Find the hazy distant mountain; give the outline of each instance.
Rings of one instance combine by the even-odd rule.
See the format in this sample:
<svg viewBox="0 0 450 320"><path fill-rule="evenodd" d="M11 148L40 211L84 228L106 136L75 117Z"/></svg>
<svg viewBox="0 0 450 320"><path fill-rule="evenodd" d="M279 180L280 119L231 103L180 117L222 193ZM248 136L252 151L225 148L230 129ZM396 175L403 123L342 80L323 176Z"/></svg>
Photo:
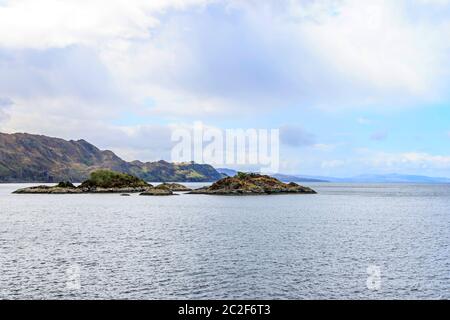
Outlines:
<svg viewBox="0 0 450 320"><path fill-rule="evenodd" d="M369 183L450 183L450 178L438 177L432 177L417 175L388 174L380 175L382 174L376 175L367 174L365 175L359 175L351 178L341 179L336 179L339 181ZM331 179L330 179L330 181L336 181Z"/></svg>
<svg viewBox="0 0 450 320"><path fill-rule="evenodd" d="M286 182L328 182L328 180L324 179L320 179L309 177L293 175L279 174L273 174L271 176L281 181ZM232 177L236 175L237 171L232 169L224 168L217 168L216 170L220 173Z"/></svg>
<svg viewBox="0 0 450 320"><path fill-rule="evenodd" d="M328 180L324 179L313 178L309 177L293 175L279 174L275 174L271 176L283 182L329 182Z"/></svg>
<svg viewBox="0 0 450 320"><path fill-rule="evenodd" d="M274 174L272 176L282 181L295 182L342 182L365 183L450 183L450 178L440 177L432 177L417 175L403 175L393 173L395 174L370 174L360 175L352 177L342 178L322 176L296 175ZM218 168L217 171L228 176L233 176L238 172L234 170L223 168Z"/></svg>
<svg viewBox="0 0 450 320"><path fill-rule="evenodd" d="M51 182L66 181L79 182L87 179L91 171L102 168L132 174L148 181L158 181L201 182L220 180L222 176L210 165L190 163L175 164L163 161L145 163L140 161L126 162L111 151L101 150L84 140L71 141L50 137L23 133L9 134L0 133L0 182Z"/></svg>
<svg viewBox="0 0 450 320"><path fill-rule="evenodd" d="M352 177L339 178L335 177L311 176L305 176L310 178L326 180L330 182L342 182L365 183L450 183L450 178L440 177L432 177L417 175L406 175L398 174L392 173L394 174L368 174L360 175Z"/></svg>
<svg viewBox="0 0 450 320"><path fill-rule="evenodd" d="M237 174L237 171L232 169L222 168L216 168L217 171L221 174L225 176L233 177L234 176Z"/></svg>

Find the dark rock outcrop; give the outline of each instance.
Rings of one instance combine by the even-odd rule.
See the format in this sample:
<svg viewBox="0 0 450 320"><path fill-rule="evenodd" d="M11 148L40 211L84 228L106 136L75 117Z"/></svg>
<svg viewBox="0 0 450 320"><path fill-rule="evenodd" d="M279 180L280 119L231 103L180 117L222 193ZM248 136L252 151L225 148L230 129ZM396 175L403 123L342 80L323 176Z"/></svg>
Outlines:
<svg viewBox="0 0 450 320"><path fill-rule="evenodd" d="M42 186L37 186L25 188L20 189L13 192L13 193L18 194L80 194L84 192L81 189L74 187L73 188L69 187L60 187L59 185L55 186L48 186L40 185Z"/></svg>
<svg viewBox="0 0 450 320"><path fill-rule="evenodd" d="M238 173L236 176L224 178L216 182L210 186L194 190L189 193L194 194L226 195L257 195L280 194L315 194L316 192L310 188L302 186L292 182L288 184L282 182L273 177L257 174Z"/></svg>
<svg viewBox="0 0 450 320"><path fill-rule="evenodd" d="M154 187L152 188L150 188L139 194L142 196L164 196L177 195L170 190L166 188L162 188Z"/></svg>
<svg viewBox="0 0 450 320"><path fill-rule="evenodd" d="M76 187L72 184L67 182L62 182L55 186L41 186L25 188L17 190L13 193L20 194L69 194L92 193L137 193L145 191L153 186L142 180L129 174L125 174L108 170L99 170L91 173L90 179L83 182L80 186Z"/></svg>
<svg viewBox="0 0 450 320"><path fill-rule="evenodd" d="M181 184L177 183L165 183L158 185L157 188L165 188L171 191L176 192L181 192L192 191L192 189L185 186Z"/></svg>
<svg viewBox="0 0 450 320"><path fill-rule="evenodd" d="M75 185L74 186L71 182L67 181L64 181L66 182L61 182L55 187L64 188L76 188Z"/></svg>

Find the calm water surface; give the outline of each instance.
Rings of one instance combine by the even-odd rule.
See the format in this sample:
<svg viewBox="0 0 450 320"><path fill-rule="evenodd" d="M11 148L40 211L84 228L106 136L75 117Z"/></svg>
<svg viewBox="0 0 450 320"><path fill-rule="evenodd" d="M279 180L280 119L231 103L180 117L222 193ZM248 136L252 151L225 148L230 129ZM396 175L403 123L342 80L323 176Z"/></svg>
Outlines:
<svg viewBox="0 0 450 320"><path fill-rule="evenodd" d="M12 191L25 185L0 184L0 298L64 299L83 298L170 299L242 298L249 299L326 299L450 298L450 185L390 185L310 184L318 191L319 195L294 195L231 197L186 194L170 197L123 197L114 194L94 195L12 195ZM378 291L367 289L368 267L377 268L382 273L376 279Z"/></svg>

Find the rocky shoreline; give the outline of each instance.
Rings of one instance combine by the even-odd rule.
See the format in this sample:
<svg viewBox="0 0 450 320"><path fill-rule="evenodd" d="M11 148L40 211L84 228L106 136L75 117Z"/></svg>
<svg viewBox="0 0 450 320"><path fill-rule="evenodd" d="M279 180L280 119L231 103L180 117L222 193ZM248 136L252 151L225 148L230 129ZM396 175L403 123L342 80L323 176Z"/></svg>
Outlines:
<svg viewBox="0 0 450 320"><path fill-rule="evenodd" d="M166 188L174 192L183 192L192 191L192 189L185 186L181 184L177 183L162 183L162 184L157 186L157 188Z"/></svg>
<svg viewBox="0 0 450 320"><path fill-rule="evenodd" d="M183 185L176 183L163 183L155 187L152 187L148 189L141 193L140 194L140 195L145 196L159 196L176 195L178 195L173 192L184 192L191 191L193 190Z"/></svg>
<svg viewBox="0 0 450 320"><path fill-rule="evenodd" d="M181 184L175 183L162 183L156 187L134 176L107 170L99 170L92 173L90 179L86 180L78 187L69 182L62 182L55 186L38 186L20 189L13 192L17 194L73 194L96 193L118 193L122 195L127 195L133 193L138 193L143 196L163 196L178 195L174 192L185 192L189 194L228 195L259 195L282 194L313 194L317 193L313 189L299 185L295 183L284 183L270 176L251 173L239 173L235 176L221 179L210 186L193 190Z"/></svg>
<svg viewBox="0 0 450 320"><path fill-rule="evenodd" d="M72 194L95 193L118 193L123 194L144 192L148 189L153 187L152 185L138 178L131 175L116 172L108 170L99 170L91 173L91 177L87 180L77 187L70 182L61 182L55 186L47 186L43 185L19 189L13 192L16 194Z"/></svg>
<svg viewBox="0 0 450 320"><path fill-rule="evenodd" d="M192 194L223 195L259 195L282 194L316 194L316 191L308 187L305 187L292 182L287 184L282 182L275 178L269 176L252 173L248 174L239 172L235 177L228 177L220 180L211 185L211 186L198 189L188 192Z"/></svg>

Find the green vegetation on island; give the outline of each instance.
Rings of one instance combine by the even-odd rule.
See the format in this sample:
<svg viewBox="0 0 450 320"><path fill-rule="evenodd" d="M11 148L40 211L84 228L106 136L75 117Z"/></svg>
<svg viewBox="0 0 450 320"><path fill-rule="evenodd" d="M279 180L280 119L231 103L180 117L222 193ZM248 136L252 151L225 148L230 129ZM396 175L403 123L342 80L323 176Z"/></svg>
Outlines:
<svg viewBox="0 0 450 320"><path fill-rule="evenodd" d="M170 190L170 191L179 192L191 191L192 189L185 186L181 184L177 183L163 183L159 185L158 184L157 188L164 188Z"/></svg>
<svg viewBox="0 0 450 320"><path fill-rule="evenodd" d="M69 182L61 182L54 186L38 186L20 189L13 192L19 194L69 194L92 193L119 193L123 195L131 193L138 193L144 196L160 196L175 195L174 191L191 191L188 193L195 194L230 195L254 195L281 194L285 193L296 194L313 194L317 192L307 187L301 186L292 182L287 184L269 176L252 173L249 174L240 172L233 177L224 178L216 182L208 187L192 190L178 183L163 183L155 187L141 179L131 175L104 169L92 172L89 179L85 181L78 187Z"/></svg>
<svg viewBox="0 0 450 320"><path fill-rule="evenodd" d="M143 180L128 174L126 174L109 170L98 170L91 173L90 178L82 183L80 186L76 187L70 182L61 182L55 186L39 186L20 189L13 193L26 193L37 194L41 193L52 194L63 194L86 193L133 193L142 192L154 187Z"/></svg>
<svg viewBox="0 0 450 320"><path fill-rule="evenodd" d="M192 191L189 193L196 194L225 195L257 195L280 194L315 194L316 192L310 188L302 186L292 182L287 184L282 182L275 178L265 175L253 173L247 173L239 172L233 177L227 177L220 180L211 185L211 186L198 189Z"/></svg>
<svg viewBox="0 0 450 320"><path fill-rule="evenodd" d="M174 195L176 194L172 191L166 188L157 186L158 187L149 188L145 191L139 194L142 196L163 196Z"/></svg>
<svg viewBox="0 0 450 320"><path fill-rule="evenodd" d="M147 182L132 175L103 169L92 172L89 179L83 182L80 186L81 189L116 188L146 188L150 186Z"/></svg>

